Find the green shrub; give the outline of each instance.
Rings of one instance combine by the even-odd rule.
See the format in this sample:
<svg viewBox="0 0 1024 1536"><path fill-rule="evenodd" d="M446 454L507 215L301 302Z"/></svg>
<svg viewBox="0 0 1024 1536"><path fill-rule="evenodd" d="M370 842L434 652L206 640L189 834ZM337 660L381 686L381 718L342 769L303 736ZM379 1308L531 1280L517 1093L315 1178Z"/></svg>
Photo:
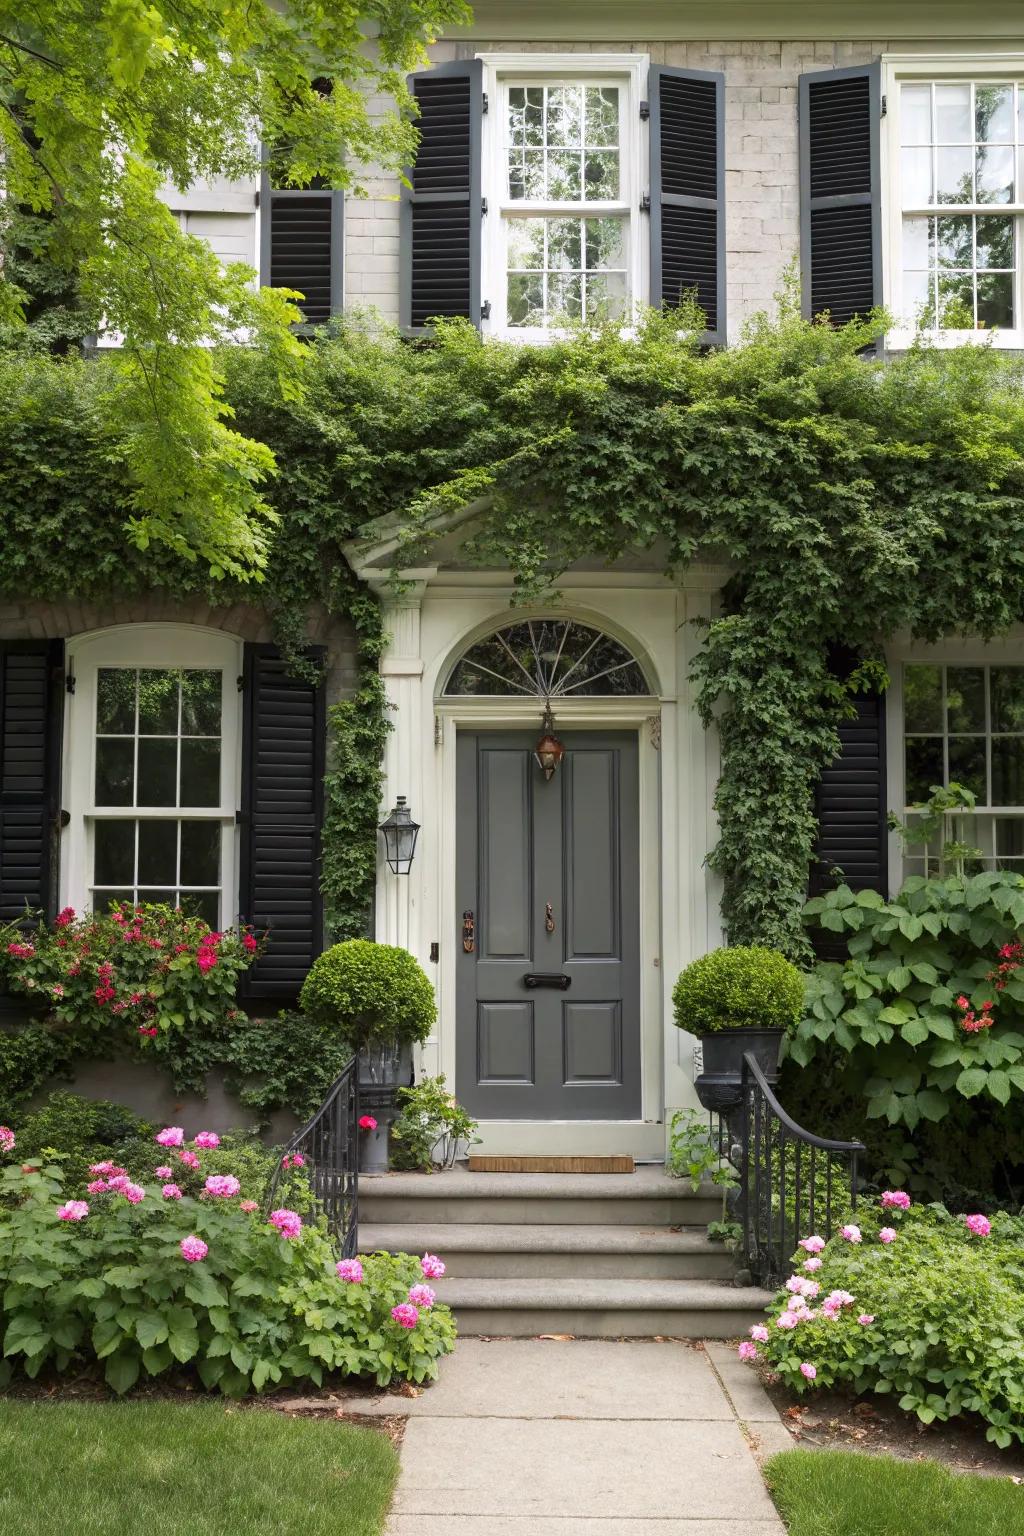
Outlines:
<svg viewBox="0 0 1024 1536"><path fill-rule="evenodd" d="M38 1090L54 1077L67 1075L76 1053L76 1041L69 1035L52 1033L40 1024L33 1022L14 1030L0 1027L0 1102L4 1107L4 1113L11 1116L25 1105Z"/></svg>
<svg viewBox="0 0 1024 1536"><path fill-rule="evenodd" d="M676 1025L698 1035L733 1028L795 1028L804 1000L804 984L798 969L779 952L758 946L736 946L718 949L696 960L682 971L672 992Z"/></svg>
<svg viewBox="0 0 1024 1536"><path fill-rule="evenodd" d="M370 1043L402 1045L425 1041L436 1018L436 1005L431 984L416 959L405 949L356 938L328 949L314 963L304 983L299 1001L314 1023L333 1027L354 1051Z"/></svg>
<svg viewBox="0 0 1024 1536"><path fill-rule="evenodd" d="M52 1094L44 1106L21 1121L17 1133L19 1154L22 1160L40 1157L60 1162L70 1189L85 1185L89 1164L111 1158L121 1162L124 1145L141 1138L151 1147L153 1127L129 1108L111 1102L85 1098L69 1092L58 1091Z"/></svg>
<svg viewBox="0 0 1024 1536"><path fill-rule="evenodd" d="M445 1074L434 1077L424 1077L412 1087L399 1088L397 1094L399 1113L390 1128L390 1163L394 1169L430 1171L433 1167L450 1165L456 1158L460 1144L478 1142L477 1123L447 1089Z"/></svg>
<svg viewBox="0 0 1024 1536"><path fill-rule="evenodd" d="M860 1242L836 1235L821 1251L821 1268L807 1272L808 1251L798 1249L799 1268L768 1311L767 1339L760 1342L769 1365L797 1392L837 1386L860 1392L897 1393L900 1407L927 1423L975 1413L987 1423L987 1438L1004 1447L1024 1437L1024 1218L996 1213L985 1236L983 1218L956 1218L939 1206L913 1207L905 1214L883 1205L856 1213ZM837 1291L853 1298L828 1307L828 1298ZM982 1233L971 1232L965 1222L980 1221ZM814 1369L813 1388L801 1367ZM896 1234L889 1241L879 1240L883 1229ZM794 1293L801 1285L806 1293L802 1300Z"/></svg>
<svg viewBox="0 0 1024 1536"><path fill-rule="evenodd" d="M361 1261L361 1272L347 1281L336 1274L336 1253L324 1230L285 1210L273 1213L292 1218L289 1238L258 1209L244 1211L240 1197L162 1198L160 1181L120 1191L93 1192L82 1207L63 1207L64 1178L59 1166L37 1164L27 1173L16 1163L0 1179L0 1320L5 1358L0 1367L0 1386L17 1370L35 1378L44 1367L64 1374L103 1362L105 1380L119 1394L140 1380L193 1365L203 1386L231 1395L312 1381L318 1385L332 1375L371 1378L383 1386L396 1379L421 1382L436 1375L439 1357L452 1348L455 1328L447 1306L411 1306L408 1329L392 1316L392 1308L410 1305L410 1291L425 1279L419 1261L407 1255L376 1254Z"/></svg>
<svg viewBox="0 0 1024 1536"><path fill-rule="evenodd" d="M887 902L873 890L854 893L844 885L806 904L807 919L844 940L849 955L843 962L818 964L808 981L806 1013L788 1049L796 1063L808 1067L836 1049L846 1054L868 1117L913 1131L922 1120L940 1122L956 1102L981 1097L1002 1107L1024 1094L1024 950L1019 937L1024 925L1024 875L992 871L968 877L909 878L898 896Z"/></svg>
<svg viewBox="0 0 1024 1536"><path fill-rule="evenodd" d="M242 1103L263 1117L283 1107L304 1121L313 1115L325 1098L330 1087L352 1055L351 1048L332 1025L317 1023L301 1012L287 1010L268 1018L236 1014L218 1060L226 1069L225 1085Z"/></svg>

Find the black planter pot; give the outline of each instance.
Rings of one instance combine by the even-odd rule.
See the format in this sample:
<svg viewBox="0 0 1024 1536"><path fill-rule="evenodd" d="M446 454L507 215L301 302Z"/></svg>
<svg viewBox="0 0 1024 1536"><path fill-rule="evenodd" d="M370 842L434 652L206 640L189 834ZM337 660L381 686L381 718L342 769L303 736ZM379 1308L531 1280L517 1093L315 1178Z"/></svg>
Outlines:
<svg viewBox="0 0 1024 1536"><path fill-rule="evenodd" d="M695 1079L695 1087L700 1103L708 1110L723 1113L738 1106L742 1096L742 1067L744 1054L751 1052L769 1083L777 1082L779 1074L779 1057L784 1033L783 1029L733 1028L700 1035L703 1061L702 1071Z"/></svg>

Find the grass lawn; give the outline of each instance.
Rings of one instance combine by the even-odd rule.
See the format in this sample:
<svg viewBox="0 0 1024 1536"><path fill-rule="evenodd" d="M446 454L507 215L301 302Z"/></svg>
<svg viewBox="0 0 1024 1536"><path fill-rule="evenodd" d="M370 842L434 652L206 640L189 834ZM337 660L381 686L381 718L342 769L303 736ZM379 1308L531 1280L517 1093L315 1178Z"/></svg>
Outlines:
<svg viewBox="0 0 1024 1536"><path fill-rule="evenodd" d="M383 1433L333 1422L296 1419L271 1411L252 1411L217 1402L78 1403L0 1400L0 1530L27 1536L251 1536L380 1536L399 1466L397 1454Z"/></svg>
<svg viewBox="0 0 1024 1536"><path fill-rule="evenodd" d="M765 1477L791 1536L1005 1536L1024 1531L1024 1487L1003 1479L957 1475L935 1462L906 1462L888 1457L845 1452L796 1450L775 1456L765 1466Z"/></svg>

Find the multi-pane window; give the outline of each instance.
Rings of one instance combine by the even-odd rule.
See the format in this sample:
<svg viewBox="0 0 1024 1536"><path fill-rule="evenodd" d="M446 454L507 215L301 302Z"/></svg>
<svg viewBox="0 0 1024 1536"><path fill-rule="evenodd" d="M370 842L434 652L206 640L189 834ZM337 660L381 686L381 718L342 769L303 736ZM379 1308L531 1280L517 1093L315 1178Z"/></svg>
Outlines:
<svg viewBox="0 0 1024 1536"><path fill-rule="evenodd" d="M926 330L1010 330L1019 328L1020 213L1024 210L1024 92L1016 82L940 81L903 83L900 89L900 188L902 215L902 318Z"/></svg>
<svg viewBox="0 0 1024 1536"><path fill-rule="evenodd" d="M1024 869L1024 666L966 666L919 664L903 668L904 720L904 804L908 808L928 799L934 786L959 783L975 795L977 812L956 817L950 834L978 850L982 863ZM912 850L904 862L907 872L922 872L924 848Z"/></svg>
<svg viewBox="0 0 1024 1536"><path fill-rule="evenodd" d="M502 208L505 256L506 324L516 329L545 328L558 322L615 318L625 313L630 291L629 234L630 210L624 152L625 86L613 83L561 80L550 83L509 83L505 89Z"/></svg>
<svg viewBox="0 0 1024 1536"><path fill-rule="evenodd" d="M102 666L97 669L93 803L94 807L90 891L94 906L101 907L113 899L181 905L200 914L216 928L221 912L223 814L221 800L223 672L219 669Z"/></svg>

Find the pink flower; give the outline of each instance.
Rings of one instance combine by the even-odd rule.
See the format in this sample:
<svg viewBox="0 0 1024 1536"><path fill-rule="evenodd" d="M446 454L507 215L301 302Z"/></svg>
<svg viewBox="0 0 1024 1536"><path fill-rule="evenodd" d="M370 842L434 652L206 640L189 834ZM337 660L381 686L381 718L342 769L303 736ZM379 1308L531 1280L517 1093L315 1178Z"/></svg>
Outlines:
<svg viewBox="0 0 1024 1536"><path fill-rule="evenodd" d="M855 1299L852 1294L845 1290L837 1289L830 1293L823 1305L841 1307L851 1305Z"/></svg>
<svg viewBox="0 0 1024 1536"><path fill-rule="evenodd" d="M856 1320L862 1326L869 1326L875 1321L875 1317L873 1314L861 1313Z"/></svg>
<svg viewBox="0 0 1024 1536"><path fill-rule="evenodd" d="M296 1212L282 1208L271 1213L268 1219L269 1223L275 1226L283 1236L290 1239L298 1237L302 1229L302 1220Z"/></svg>
<svg viewBox="0 0 1024 1536"><path fill-rule="evenodd" d="M12 1151L16 1144L16 1138L10 1128L5 1125L0 1125L0 1152L6 1153Z"/></svg>
<svg viewBox="0 0 1024 1536"><path fill-rule="evenodd" d="M804 1270L812 1272L820 1269L823 1265L823 1261L820 1257L814 1256L804 1261L802 1266Z"/></svg>
<svg viewBox="0 0 1024 1536"><path fill-rule="evenodd" d="M813 1381L817 1375L817 1368L811 1363L805 1362L800 1365L801 1374L809 1381Z"/></svg>
<svg viewBox="0 0 1024 1536"><path fill-rule="evenodd" d="M420 1263L421 1270L425 1278L430 1279L440 1278L444 1275L446 1266L437 1256L427 1252L422 1257Z"/></svg>
<svg viewBox="0 0 1024 1536"><path fill-rule="evenodd" d="M7 945L7 952L17 958L29 959L35 955L35 949L33 945L29 943L12 942Z"/></svg>
<svg viewBox="0 0 1024 1536"><path fill-rule="evenodd" d="M816 1255L822 1251L826 1245L825 1239L817 1235L813 1235L800 1240L798 1245L810 1254Z"/></svg>
<svg viewBox="0 0 1024 1536"><path fill-rule="evenodd" d="M196 958L197 969L204 974L217 965L217 954L210 948L199 948Z"/></svg>
<svg viewBox="0 0 1024 1536"><path fill-rule="evenodd" d="M300 1168L305 1166L305 1157L300 1153L285 1155L282 1159L282 1167L286 1169L295 1168Z"/></svg>
<svg viewBox="0 0 1024 1536"><path fill-rule="evenodd" d="M792 1293L798 1293L802 1292L804 1282L801 1277L794 1275L787 1280L785 1288Z"/></svg>
<svg viewBox="0 0 1024 1536"><path fill-rule="evenodd" d="M813 1299L817 1295L820 1288L817 1282L798 1275L792 1275L786 1283L786 1289L790 1292L803 1298Z"/></svg>
<svg viewBox="0 0 1024 1536"><path fill-rule="evenodd" d="M410 1288L408 1295L408 1301L420 1308L429 1310L433 1305L437 1295L431 1286L422 1283L418 1283Z"/></svg>
<svg viewBox="0 0 1024 1536"><path fill-rule="evenodd" d="M240 1210L247 1213L252 1213L258 1209L258 1202L254 1200L244 1200L240 1202Z"/></svg>
<svg viewBox="0 0 1024 1536"><path fill-rule="evenodd" d="M65 994L65 990L62 984L56 982L51 988L51 996L56 1000L62 999Z"/></svg>
<svg viewBox="0 0 1024 1536"><path fill-rule="evenodd" d="M107 1175L121 1172L111 1160L105 1160L89 1166L89 1172L95 1175L99 1175L103 1174Z"/></svg>
<svg viewBox="0 0 1024 1536"><path fill-rule="evenodd" d="M895 1241L897 1236L896 1230L890 1227L885 1227L879 1230L878 1237L880 1242L887 1245Z"/></svg>
<svg viewBox="0 0 1024 1536"><path fill-rule="evenodd" d="M751 1326L749 1333L752 1340L762 1343L767 1343L770 1337L768 1329L764 1325L756 1324Z"/></svg>
<svg viewBox="0 0 1024 1536"><path fill-rule="evenodd" d="M343 1259L336 1264L336 1273L341 1280L351 1283L362 1283L364 1276L363 1267L359 1259Z"/></svg>
<svg viewBox="0 0 1024 1536"><path fill-rule="evenodd" d="M74 908L69 906L61 910L58 914L55 920L55 926L59 928L63 928L74 922L76 914Z"/></svg>
<svg viewBox="0 0 1024 1536"><path fill-rule="evenodd" d="M409 1303L403 1303L391 1308L391 1316L402 1328L409 1329L415 1328L419 1319L419 1313L417 1307Z"/></svg>
<svg viewBox="0 0 1024 1536"><path fill-rule="evenodd" d="M145 1190L143 1186L129 1181L127 1181L119 1191L129 1203L134 1205L139 1203L145 1198Z"/></svg>
<svg viewBox="0 0 1024 1536"><path fill-rule="evenodd" d="M231 1198L238 1194L240 1189L240 1181L234 1175L212 1175L206 1179L204 1188L207 1193L213 1196L223 1198Z"/></svg>
<svg viewBox="0 0 1024 1536"><path fill-rule="evenodd" d="M201 1239L194 1235L189 1235L182 1239L179 1246L182 1256L186 1261L192 1263L202 1261L208 1254L208 1245Z"/></svg>
<svg viewBox="0 0 1024 1536"><path fill-rule="evenodd" d="M127 1188L131 1181L129 1180L127 1175L122 1172L113 1175L109 1178L108 1185L109 1189L116 1192L121 1193Z"/></svg>
<svg viewBox="0 0 1024 1536"><path fill-rule="evenodd" d="M147 1026L139 1025L137 1031L140 1036L151 1038L156 1037L159 1032L157 1026Z"/></svg>
<svg viewBox="0 0 1024 1536"><path fill-rule="evenodd" d="M822 1304L820 1311L822 1316L832 1321L839 1316L841 1309L840 1304L826 1299Z"/></svg>
<svg viewBox="0 0 1024 1536"><path fill-rule="evenodd" d="M154 1168L154 1176L163 1180L170 1179L173 1175L173 1171L171 1167L166 1165L162 1165Z"/></svg>
<svg viewBox="0 0 1024 1536"><path fill-rule="evenodd" d="M782 1313L776 1320L776 1327L780 1329L790 1330L796 1327L799 1321L798 1315L790 1309Z"/></svg>
<svg viewBox="0 0 1024 1536"><path fill-rule="evenodd" d="M911 1202L910 1196L906 1192L900 1191L885 1191L881 1196L881 1203L884 1208L891 1208L905 1211L910 1208Z"/></svg>
<svg viewBox="0 0 1024 1536"><path fill-rule="evenodd" d="M250 933L245 933L242 937L242 942L245 949L250 953L255 952L258 947L257 939Z"/></svg>
<svg viewBox="0 0 1024 1536"><path fill-rule="evenodd" d="M200 1160L197 1154L187 1149L178 1153L179 1162L183 1165L193 1170L197 1170L200 1166Z"/></svg>
<svg viewBox="0 0 1024 1536"><path fill-rule="evenodd" d="M93 1195L107 1191L108 1185L105 1179L100 1178L92 1181L87 1184L87 1193Z"/></svg>
<svg viewBox="0 0 1024 1536"><path fill-rule="evenodd" d="M193 1139L193 1143L195 1147L203 1149L211 1149L219 1147L220 1143L220 1138L216 1133L208 1131L204 1131L197 1134Z"/></svg>
<svg viewBox="0 0 1024 1536"><path fill-rule="evenodd" d="M743 1361L755 1361L758 1357L758 1352L756 1344L747 1339L739 1343L737 1351L739 1358Z"/></svg>
<svg viewBox="0 0 1024 1536"><path fill-rule="evenodd" d="M184 1131L182 1127L173 1126L164 1128L156 1134L155 1141L162 1146L171 1147L180 1147L184 1140Z"/></svg>
<svg viewBox="0 0 1024 1536"><path fill-rule="evenodd" d="M366 1131L376 1130L378 1122L372 1115L366 1114L359 1118L358 1124L360 1128Z"/></svg>
<svg viewBox="0 0 1024 1536"><path fill-rule="evenodd" d="M862 1234L860 1228L854 1224L847 1224L842 1227L840 1234L845 1240L855 1244L861 1243L862 1239Z"/></svg>
<svg viewBox="0 0 1024 1536"><path fill-rule="evenodd" d="M89 1206L87 1202L79 1200L69 1200L59 1207L57 1213L59 1219L63 1221L78 1222L85 1218L89 1212Z"/></svg>
<svg viewBox="0 0 1024 1536"><path fill-rule="evenodd" d="M162 1185L162 1195L165 1200L180 1200L182 1197L182 1191L176 1183L170 1182Z"/></svg>
<svg viewBox="0 0 1024 1536"><path fill-rule="evenodd" d="M991 1232L991 1223L983 1214L971 1214L965 1217L966 1228L974 1235L985 1237L989 1236Z"/></svg>

